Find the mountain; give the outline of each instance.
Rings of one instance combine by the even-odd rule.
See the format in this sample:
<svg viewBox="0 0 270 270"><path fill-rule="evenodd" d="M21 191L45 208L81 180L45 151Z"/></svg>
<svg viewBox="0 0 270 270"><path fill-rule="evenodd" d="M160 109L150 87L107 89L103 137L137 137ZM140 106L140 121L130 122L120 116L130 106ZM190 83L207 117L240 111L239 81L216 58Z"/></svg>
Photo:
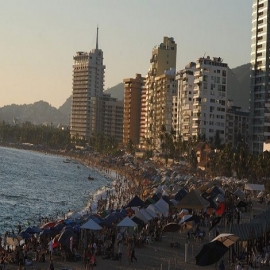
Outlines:
<svg viewBox="0 0 270 270"><path fill-rule="evenodd" d="M37 124L41 124L45 123L52 124L56 126L60 124L63 125L68 125L71 112L71 108L72 96L69 96L63 105L58 108L53 107L47 102L43 101L39 101L32 104L17 105L15 104L5 106L0 109L0 121L5 121L11 123L15 121L21 123L28 121ZM228 70L228 98L233 100L233 104L247 110L249 106L250 70L250 63ZM124 97L124 83L120 83L105 90L104 93L109 94L113 97L123 101Z"/></svg>
<svg viewBox="0 0 270 270"><path fill-rule="evenodd" d="M43 123L58 125L58 124L67 125L68 123L68 117L63 113L54 107L53 107L47 102L39 101L32 104L17 105L15 104L5 106L0 109L0 120L3 121L3 120L9 123L15 122L18 123L22 123L28 121L38 125Z"/></svg>
<svg viewBox="0 0 270 270"><path fill-rule="evenodd" d="M104 93L109 94L111 94L111 97L116 98L119 100L123 100L124 98L124 83L120 83L112 87L105 90Z"/></svg>

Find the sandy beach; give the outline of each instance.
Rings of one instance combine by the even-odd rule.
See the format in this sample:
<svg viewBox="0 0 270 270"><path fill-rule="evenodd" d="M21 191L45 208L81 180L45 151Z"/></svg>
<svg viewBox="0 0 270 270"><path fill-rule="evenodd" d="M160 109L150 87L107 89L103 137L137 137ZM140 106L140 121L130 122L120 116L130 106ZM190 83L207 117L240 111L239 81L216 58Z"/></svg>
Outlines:
<svg viewBox="0 0 270 270"><path fill-rule="evenodd" d="M190 242L187 246L187 231L171 233L163 233L161 239L157 241L152 240L140 247L135 247L135 255L139 261L129 262L127 253L127 245L123 249L123 256L121 264L118 260L107 259L103 259L101 255L97 256L97 264L94 269L106 270L107 269L143 269L156 270L160 269L165 270L183 270L202 269L202 267L196 265L195 257L201 249L204 244L210 242L214 237L214 229L209 235L208 231L209 227L202 228L207 232L205 237L201 240L191 238ZM101 173L111 176L112 172L116 175L115 179L119 186L116 186L116 193L111 193L111 199L103 201L99 208L119 208L137 194L141 196L145 195L145 190L139 181L143 178L131 167L119 167L115 164L111 164L100 162L100 158L73 156L79 161L83 163L87 166L95 167ZM82 259L77 261L65 261L60 256L52 255L55 269L62 270L80 270L85 269L84 263ZM43 263L34 261L32 266L27 266L21 269L48 269L49 265L49 256L47 253L46 258L46 262ZM257 214L269 208L268 205L258 203L254 200L252 214ZM229 259L229 255L227 254L223 257L226 269L235 269ZM243 213L242 221L248 221L251 216L250 212ZM220 233L229 231L222 222L220 226ZM19 269L17 265L13 264L9 264L5 269ZM217 269L217 265L204 267L204 269ZM78 249L78 253L83 257L82 250ZM124 179L124 184L119 184ZM115 243L115 250L117 249ZM265 269L261 267L260 269Z"/></svg>

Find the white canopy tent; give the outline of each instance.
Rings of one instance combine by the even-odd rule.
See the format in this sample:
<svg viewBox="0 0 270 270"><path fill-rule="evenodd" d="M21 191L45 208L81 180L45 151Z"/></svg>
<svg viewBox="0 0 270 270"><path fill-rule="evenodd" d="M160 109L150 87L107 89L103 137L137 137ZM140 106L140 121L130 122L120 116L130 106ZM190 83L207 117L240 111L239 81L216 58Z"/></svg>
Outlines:
<svg viewBox="0 0 270 270"><path fill-rule="evenodd" d="M246 183L245 186L245 190L256 191L264 191L265 189L264 185L258 184L252 184Z"/></svg>
<svg viewBox="0 0 270 270"><path fill-rule="evenodd" d="M157 214L161 215L162 213L161 209L159 209L155 204L151 204L145 209L150 209L152 211L157 215Z"/></svg>
<svg viewBox="0 0 270 270"><path fill-rule="evenodd" d="M135 210L135 216L142 220L146 223L147 223L153 218L143 209L139 209L141 210Z"/></svg>
<svg viewBox="0 0 270 270"><path fill-rule="evenodd" d="M155 212L150 209L151 208L145 208L147 209L143 209L153 218L157 218L158 217Z"/></svg>
<svg viewBox="0 0 270 270"><path fill-rule="evenodd" d="M83 229L96 230L100 230L103 228L97 224L94 220L90 219L79 228Z"/></svg>
<svg viewBox="0 0 270 270"><path fill-rule="evenodd" d="M119 227L136 227L137 225L135 222L128 217L125 217L121 222L116 225Z"/></svg>
<svg viewBox="0 0 270 270"><path fill-rule="evenodd" d="M160 209L162 214L166 217L168 217L169 210L169 206L167 202L165 202L162 198L157 202L156 201L155 206Z"/></svg>

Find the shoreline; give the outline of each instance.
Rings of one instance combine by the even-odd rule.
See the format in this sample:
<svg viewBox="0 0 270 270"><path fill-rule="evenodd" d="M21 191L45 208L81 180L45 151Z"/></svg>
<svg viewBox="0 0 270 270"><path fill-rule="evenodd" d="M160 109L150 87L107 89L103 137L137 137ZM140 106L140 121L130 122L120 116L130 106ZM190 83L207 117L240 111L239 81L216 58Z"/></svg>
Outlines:
<svg viewBox="0 0 270 270"><path fill-rule="evenodd" d="M88 215L96 213L100 211L99 201L103 202L104 201L106 202L108 194L108 190L110 190L110 195L114 194L115 188L115 184L120 181L127 179L127 174L123 176L121 168L117 170L117 167L106 166L106 163L99 162L102 156L93 156L81 155L74 153L72 154L50 149L46 151L41 150L29 145L5 144L0 144L0 146L9 149L14 149L37 152L37 153L65 158L69 159L81 165L86 167L88 169L93 171L102 177L107 179L107 183L94 191L90 196L90 193L86 204L80 208L82 209L76 210L71 208L66 210L63 214L66 219L70 213L80 213L82 217ZM110 208L107 201L107 205L102 204L105 209L113 208L114 210L121 206L115 197L114 204L111 199ZM46 217L41 212L41 216L43 220L54 220L59 218L59 213L55 212ZM40 226L45 222L39 222L40 217L35 220L31 220L31 225ZM18 224L13 224L12 227L16 228ZM29 225L24 225L25 229ZM128 179L128 181L132 181L132 179ZM4 231L0 234L4 234L5 230Z"/></svg>

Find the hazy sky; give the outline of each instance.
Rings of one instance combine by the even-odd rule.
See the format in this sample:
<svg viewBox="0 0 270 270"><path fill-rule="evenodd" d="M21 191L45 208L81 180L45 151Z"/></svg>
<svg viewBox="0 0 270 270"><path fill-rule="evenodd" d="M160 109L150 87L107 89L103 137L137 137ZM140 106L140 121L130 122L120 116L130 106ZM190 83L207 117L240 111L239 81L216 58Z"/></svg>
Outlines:
<svg viewBox="0 0 270 270"><path fill-rule="evenodd" d="M134 77L136 72L145 75L150 65L149 61L153 47L163 42L163 36L174 37L178 47L177 56L177 70L183 69L187 63L205 55L221 57L232 68L250 62L252 0L132 0L16 0L0 0L0 107L11 104L27 104L43 100L58 108L72 94L72 73L73 57L77 51L89 51L95 47L96 28L99 24L99 47L104 51L105 77L105 89L123 81L123 78Z"/></svg>

